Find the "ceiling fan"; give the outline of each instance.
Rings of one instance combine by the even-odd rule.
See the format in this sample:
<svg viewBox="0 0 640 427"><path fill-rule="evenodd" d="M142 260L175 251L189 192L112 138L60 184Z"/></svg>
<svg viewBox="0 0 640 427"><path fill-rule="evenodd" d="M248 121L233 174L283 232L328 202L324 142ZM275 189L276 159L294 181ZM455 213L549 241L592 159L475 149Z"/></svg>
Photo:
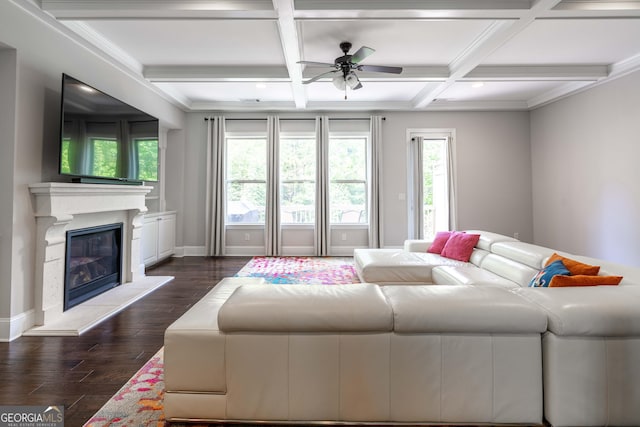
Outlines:
<svg viewBox="0 0 640 427"><path fill-rule="evenodd" d="M309 61L299 61L298 63L307 65L326 66L334 68L333 70L323 73L303 82L303 84L309 84L326 77L335 74L332 80L335 87L345 91L345 99L347 99L346 91L347 87L353 90L362 89L362 85L355 71L362 71L388 73L398 74L402 73L402 67L397 67L374 65L361 65L360 62L376 51L372 48L364 46L360 47L353 55L347 54L352 47L352 43L346 41L339 44L344 56L337 57L333 63L329 63Z"/></svg>

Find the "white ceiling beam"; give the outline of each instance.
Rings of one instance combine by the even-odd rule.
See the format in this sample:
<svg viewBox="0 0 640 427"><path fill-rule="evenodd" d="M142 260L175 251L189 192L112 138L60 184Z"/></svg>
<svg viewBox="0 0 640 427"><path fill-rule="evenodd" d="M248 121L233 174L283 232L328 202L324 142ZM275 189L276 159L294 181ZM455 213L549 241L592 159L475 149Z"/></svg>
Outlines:
<svg viewBox="0 0 640 427"><path fill-rule="evenodd" d="M293 0L273 0L273 5L278 17L277 21L285 62L291 82L291 86L295 105L298 109L306 108L307 100L306 92L303 86L302 69L298 63L301 59L300 54L299 40L296 23L294 19L294 7Z"/></svg>
<svg viewBox="0 0 640 427"><path fill-rule="evenodd" d="M536 108L569 95L594 83L595 82L583 81L577 82L569 82L535 97L527 101L527 105L529 109Z"/></svg>
<svg viewBox="0 0 640 427"><path fill-rule="evenodd" d="M378 0L296 0L296 19L303 19L446 19L450 18L465 19L517 19L531 7L532 0Z"/></svg>
<svg viewBox="0 0 640 427"><path fill-rule="evenodd" d="M280 101L269 101L267 102L256 100L254 101L226 102L225 101L199 102L193 102L191 105L191 111L273 111L289 111L295 108L294 102Z"/></svg>
<svg viewBox="0 0 640 427"><path fill-rule="evenodd" d="M552 9L555 10L588 11L601 11L624 10L636 10L640 9L640 1L628 0L621 1L615 0L563 0Z"/></svg>
<svg viewBox="0 0 640 427"><path fill-rule="evenodd" d="M143 76L150 81L155 82L236 82L249 81L254 82L265 81L288 81L290 80L287 68L283 66L231 66L209 65L163 65L159 66L145 66L143 72Z"/></svg>
<svg viewBox="0 0 640 427"><path fill-rule="evenodd" d="M549 10L562 0L537 0L525 16L517 21L496 21L482 34L457 58L450 65L450 76L448 80L434 89L427 85L413 98L413 105L417 108L424 108L459 79L463 77L479 65L489 55L527 27L543 12Z"/></svg>
<svg viewBox="0 0 640 427"><path fill-rule="evenodd" d="M449 71L447 66L411 66L409 67L403 67L403 72L400 74L382 73L359 71L356 73L361 80L374 81L441 81L446 80L449 76ZM328 67L310 66L306 66L303 71L303 79L308 79L331 70L332 69ZM331 80L332 76L328 76L319 80L324 81Z"/></svg>
<svg viewBox="0 0 640 427"><path fill-rule="evenodd" d="M511 65L505 66L479 66L475 68L459 80L466 81L501 81L505 80L514 81L551 81L574 80L587 80L592 81L605 78L609 75L608 66L604 65L519 65L515 66Z"/></svg>
<svg viewBox="0 0 640 427"><path fill-rule="evenodd" d="M429 104L426 110L433 111L525 111L529 108L526 102L522 101L456 101L439 99Z"/></svg>
<svg viewBox="0 0 640 427"><path fill-rule="evenodd" d="M276 19L271 0L130 0L41 0L43 10L49 13L59 20L128 19L144 20L149 19Z"/></svg>

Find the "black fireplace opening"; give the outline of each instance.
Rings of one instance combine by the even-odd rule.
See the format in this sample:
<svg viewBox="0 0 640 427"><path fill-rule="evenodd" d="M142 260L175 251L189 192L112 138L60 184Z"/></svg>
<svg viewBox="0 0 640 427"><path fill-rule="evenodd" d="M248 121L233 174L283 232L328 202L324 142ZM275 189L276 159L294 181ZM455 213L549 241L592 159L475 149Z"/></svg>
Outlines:
<svg viewBox="0 0 640 427"><path fill-rule="evenodd" d="M122 250L122 235L123 223L112 224L68 231L66 241L65 283L64 302L64 311L117 286L121 284Z"/></svg>

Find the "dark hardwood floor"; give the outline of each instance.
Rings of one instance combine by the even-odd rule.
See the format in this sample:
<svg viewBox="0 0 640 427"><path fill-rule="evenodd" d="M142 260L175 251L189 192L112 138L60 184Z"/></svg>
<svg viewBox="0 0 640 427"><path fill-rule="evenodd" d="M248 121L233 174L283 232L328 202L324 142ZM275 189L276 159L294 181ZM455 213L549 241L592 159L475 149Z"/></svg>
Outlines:
<svg viewBox="0 0 640 427"><path fill-rule="evenodd" d="M174 280L79 337L21 337L9 343L0 343L0 405L65 405L65 426L70 427L81 426L151 357L162 347L165 329L223 278L232 276L249 261L251 257L223 257L217 258L190 257L173 259L147 271L147 275L176 276Z"/></svg>

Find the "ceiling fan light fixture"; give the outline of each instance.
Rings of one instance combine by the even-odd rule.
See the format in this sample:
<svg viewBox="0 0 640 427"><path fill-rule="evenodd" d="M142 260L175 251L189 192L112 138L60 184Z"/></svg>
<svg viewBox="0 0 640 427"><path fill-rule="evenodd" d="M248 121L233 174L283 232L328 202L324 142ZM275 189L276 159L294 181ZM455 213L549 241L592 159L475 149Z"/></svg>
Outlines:
<svg viewBox="0 0 640 427"><path fill-rule="evenodd" d="M344 79L346 84L349 88L353 90L354 89L360 84L360 82L356 74L352 71L348 73Z"/></svg>
<svg viewBox="0 0 640 427"><path fill-rule="evenodd" d="M340 90L344 90L347 84L346 80L345 82L345 77L341 75L337 75L333 77L332 82L337 89Z"/></svg>

